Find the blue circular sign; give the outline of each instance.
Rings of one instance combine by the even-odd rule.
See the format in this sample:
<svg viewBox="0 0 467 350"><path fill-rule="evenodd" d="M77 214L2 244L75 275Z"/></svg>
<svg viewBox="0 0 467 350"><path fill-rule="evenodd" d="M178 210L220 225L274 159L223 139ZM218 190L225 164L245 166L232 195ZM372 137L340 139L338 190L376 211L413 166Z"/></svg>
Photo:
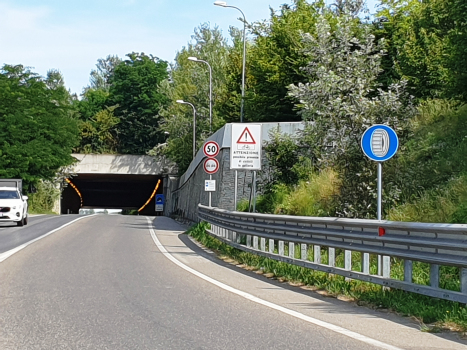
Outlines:
<svg viewBox="0 0 467 350"><path fill-rule="evenodd" d="M361 140L361 146L364 153L367 157L374 161L381 162L385 161L393 157L397 151L399 144L398 138L394 130L388 126L380 124L376 124L367 129L364 133Z"/></svg>

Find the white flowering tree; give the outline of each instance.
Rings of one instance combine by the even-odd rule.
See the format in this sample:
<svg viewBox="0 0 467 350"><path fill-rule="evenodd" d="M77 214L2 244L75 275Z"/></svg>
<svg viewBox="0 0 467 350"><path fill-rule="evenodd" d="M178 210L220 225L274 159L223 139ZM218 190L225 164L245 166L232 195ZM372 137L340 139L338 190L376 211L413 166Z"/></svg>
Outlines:
<svg viewBox="0 0 467 350"><path fill-rule="evenodd" d="M338 215L350 217L372 217L375 210L375 165L365 158L360 148L360 140L364 130L373 124L386 124L395 129L399 136L403 138L407 132L408 122L414 113L411 101L405 90L405 82L393 83L385 92L380 88L377 81L378 76L381 72L381 59L384 54L381 43L376 43L369 25L361 22L350 7L342 6L337 15L323 14L318 20L315 35L303 33L304 52L309 58L309 64L303 68L308 78L308 82L289 86L289 95L296 99L298 108L303 119L308 125L304 133L303 142L309 146L310 156L314 158L319 169L333 167L338 171L343 181L338 204ZM386 198L397 199L397 189L388 182Z"/></svg>

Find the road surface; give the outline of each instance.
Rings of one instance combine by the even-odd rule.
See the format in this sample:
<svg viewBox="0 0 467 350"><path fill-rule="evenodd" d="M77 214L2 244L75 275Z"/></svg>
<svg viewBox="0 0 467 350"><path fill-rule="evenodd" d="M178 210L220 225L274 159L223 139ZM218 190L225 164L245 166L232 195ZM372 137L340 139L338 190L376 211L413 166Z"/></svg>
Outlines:
<svg viewBox="0 0 467 350"><path fill-rule="evenodd" d="M414 349L465 349L465 342L446 340L437 335L422 333L410 324L395 316L374 313L336 300L325 300L318 295L286 286L221 262L195 244L183 233L184 228L166 217L149 218L138 216L99 215L85 217L27 246L0 263L0 349L266 349ZM20 228L0 228L0 248L11 247L14 235L20 237L18 244L27 238L35 238L77 218L77 216L35 217L26 228L35 234Z"/></svg>

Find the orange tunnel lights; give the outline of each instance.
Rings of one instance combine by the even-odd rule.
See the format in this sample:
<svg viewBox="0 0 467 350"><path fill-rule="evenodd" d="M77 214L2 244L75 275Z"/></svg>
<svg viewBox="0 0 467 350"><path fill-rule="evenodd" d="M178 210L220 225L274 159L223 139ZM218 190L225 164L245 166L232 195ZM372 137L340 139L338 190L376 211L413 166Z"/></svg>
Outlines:
<svg viewBox="0 0 467 350"><path fill-rule="evenodd" d="M80 207L84 206L83 205L83 199L81 194L77 187L67 178L64 180L75 190L78 195L80 199Z"/></svg>
<svg viewBox="0 0 467 350"><path fill-rule="evenodd" d="M159 179L153 192L150 197L147 201L138 211L139 212L141 212L150 202L154 197L155 196L161 181L160 179Z"/></svg>

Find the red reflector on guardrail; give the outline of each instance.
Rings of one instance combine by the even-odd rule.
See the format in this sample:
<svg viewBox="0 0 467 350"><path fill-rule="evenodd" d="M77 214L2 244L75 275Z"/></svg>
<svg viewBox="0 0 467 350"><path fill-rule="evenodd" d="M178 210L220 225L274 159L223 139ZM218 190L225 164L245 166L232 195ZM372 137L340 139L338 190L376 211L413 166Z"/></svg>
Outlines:
<svg viewBox="0 0 467 350"><path fill-rule="evenodd" d="M380 237L385 235L386 231L385 233L385 228L381 227L378 228L378 233Z"/></svg>

